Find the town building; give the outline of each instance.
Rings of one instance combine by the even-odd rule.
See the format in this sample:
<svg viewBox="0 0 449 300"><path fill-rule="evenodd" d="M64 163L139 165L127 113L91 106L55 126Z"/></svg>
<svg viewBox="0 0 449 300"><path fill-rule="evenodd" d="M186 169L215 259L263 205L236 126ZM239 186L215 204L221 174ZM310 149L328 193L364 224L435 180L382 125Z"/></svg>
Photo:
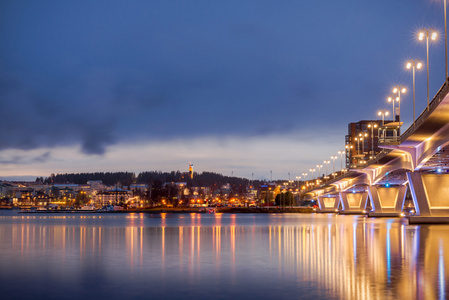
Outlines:
<svg viewBox="0 0 449 300"><path fill-rule="evenodd" d="M379 131L383 124L393 122L390 120L361 120L361 121L348 124L348 133L345 137L345 164L347 169L353 168L364 165L368 161L376 156L382 149L378 147Z"/></svg>
<svg viewBox="0 0 449 300"><path fill-rule="evenodd" d="M107 205L116 205L122 203L126 203L132 196L132 191L119 189L120 188L117 188L109 191L99 192L91 197L94 205L100 207Z"/></svg>

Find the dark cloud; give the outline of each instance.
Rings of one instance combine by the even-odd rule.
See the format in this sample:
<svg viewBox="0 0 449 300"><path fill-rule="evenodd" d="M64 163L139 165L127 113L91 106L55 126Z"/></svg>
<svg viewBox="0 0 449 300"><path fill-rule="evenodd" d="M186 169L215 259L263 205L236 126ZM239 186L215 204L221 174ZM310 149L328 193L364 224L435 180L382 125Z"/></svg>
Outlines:
<svg viewBox="0 0 449 300"><path fill-rule="evenodd" d="M177 138L230 135L245 136L318 130L337 124L344 127L347 122L372 118L375 110L384 97L384 86L375 90L373 83L387 86L399 71L400 50L409 45L410 20L417 16L423 19L421 10L406 1L400 14L392 10L390 1L353 1L343 3L331 2L326 4L307 2L262 3L258 1L228 1L170 2L150 1L130 3L126 1L77 1L71 2L49 1L31 1L24 5L11 0L0 3L0 56L2 60L0 67L0 149L28 149L66 145L80 145L85 154L103 155L109 146L124 141L153 141ZM399 60L396 66L379 63L379 56L389 57L388 62ZM384 25L398 18L403 20L392 28ZM429 21L435 12L427 11ZM383 40L391 42L386 49Z"/></svg>
<svg viewBox="0 0 449 300"><path fill-rule="evenodd" d="M0 163L2 164L23 165L35 163L44 163L50 160L51 158L51 154L50 152L46 152L37 156L23 155L12 155L11 157L5 158L4 158L0 156Z"/></svg>

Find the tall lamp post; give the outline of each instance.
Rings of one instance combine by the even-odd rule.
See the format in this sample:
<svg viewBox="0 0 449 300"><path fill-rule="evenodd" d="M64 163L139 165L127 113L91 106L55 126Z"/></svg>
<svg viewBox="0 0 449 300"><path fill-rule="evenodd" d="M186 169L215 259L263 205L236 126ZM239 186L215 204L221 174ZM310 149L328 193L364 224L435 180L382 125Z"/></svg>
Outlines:
<svg viewBox="0 0 449 300"><path fill-rule="evenodd" d="M341 160L341 169L340 167L342 173L343 171L342 159L344 151L340 150L339 149L338 154L340 154Z"/></svg>
<svg viewBox="0 0 449 300"><path fill-rule="evenodd" d="M401 86L395 86L393 89L393 93L397 93L398 97L397 97L399 113L398 119L399 125L400 127L400 120L401 108L400 110L401 102L401 92L403 95L407 91L405 87Z"/></svg>
<svg viewBox="0 0 449 300"><path fill-rule="evenodd" d="M314 177L313 174L315 171L315 169L309 169L310 173L311 171L311 177L312 183L313 185L313 181Z"/></svg>
<svg viewBox="0 0 449 300"><path fill-rule="evenodd" d="M297 185L298 191L298 193L300 189L299 184L299 179L301 179L301 176L296 176L297 181Z"/></svg>
<svg viewBox="0 0 449 300"><path fill-rule="evenodd" d="M447 45L447 17L446 8L447 8L446 4L446 0L444 0L444 17L445 35L445 53L446 71L446 81L449 80L448 75L448 68Z"/></svg>
<svg viewBox="0 0 449 300"><path fill-rule="evenodd" d="M321 174L321 167L322 169L323 165L316 165L316 167L317 167L319 171L317 172L319 172L318 175L318 180Z"/></svg>
<svg viewBox="0 0 449 300"><path fill-rule="evenodd" d="M306 176L309 174L305 173L302 173L302 175L307 186L307 181Z"/></svg>
<svg viewBox="0 0 449 300"><path fill-rule="evenodd" d="M331 162L329 161L323 161L323 162L326 166L326 173L325 178L327 178L328 171L327 170L327 165Z"/></svg>
<svg viewBox="0 0 449 300"><path fill-rule="evenodd" d="M388 102L392 102L392 110L393 122L397 121L395 119L395 101L399 102L399 98L394 96L389 96L387 99Z"/></svg>
<svg viewBox="0 0 449 300"><path fill-rule="evenodd" d="M331 158L333 161L333 173L335 173L335 161L337 158L337 156L331 156Z"/></svg>
<svg viewBox="0 0 449 300"><path fill-rule="evenodd" d="M406 67L408 69L412 69L413 81L413 122L415 125L415 68L417 69L421 69L422 65L422 63L416 59L412 59L407 62Z"/></svg>
<svg viewBox="0 0 449 300"><path fill-rule="evenodd" d="M444 6L444 20L445 38L445 72L446 70L445 77L445 81L449 81L448 72L448 59L447 52L448 54L447 43L447 10L446 0L443 0Z"/></svg>
<svg viewBox="0 0 449 300"><path fill-rule="evenodd" d="M382 127L384 124L384 117L389 115L389 112L386 110L381 110L378 112L378 116L382 116Z"/></svg>
<svg viewBox="0 0 449 300"><path fill-rule="evenodd" d="M424 41L422 40L426 39L426 43L427 61L427 106L429 106L429 38L433 41L437 40L437 31L433 28L424 28L418 33L418 37L419 41Z"/></svg>
<svg viewBox="0 0 449 300"><path fill-rule="evenodd" d="M374 153L374 128L376 128L378 127L377 123L372 122L368 124L368 128L372 129L371 130L371 153L372 157L370 157L370 159L374 158L375 154Z"/></svg>
<svg viewBox="0 0 449 300"><path fill-rule="evenodd" d="M366 133L359 133L359 140L361 140L362 144L362 154L363 156L365 152L364 151L364 139L369 135Z"/></svg>
<svg viewBox="0 0 449 300"><path fill-rule="evenodd" d="M348 145L345 146L345 167L349 167L346 160L348 156L348 151L352 151L350 149L354 148L353 147L353 146L348 144ZM350 165L350 162L349 163Z"/></svg>

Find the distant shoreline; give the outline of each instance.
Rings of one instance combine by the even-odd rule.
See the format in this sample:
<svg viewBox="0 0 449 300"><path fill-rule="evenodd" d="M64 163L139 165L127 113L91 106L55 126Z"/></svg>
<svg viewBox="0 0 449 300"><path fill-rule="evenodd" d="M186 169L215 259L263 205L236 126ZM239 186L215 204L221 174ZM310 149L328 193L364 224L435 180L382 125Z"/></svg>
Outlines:
<svg viewBox="0 0 449 300"><path fill-rule="evenodd" d="M136 209L113 211L84 210L77 209L75 210L66 210L62 209L54 210L40 210L20 209L9 207L0 207L0 209L7 210L16 210L21 213L39 214L46 213L73 213L77 214L82 213L144 213L152 214L171 213L208 213L208 210L200 210L200 208L162 208ZM258 208L250 207L252 208L240 207L214 207L214 213L314 213L315 209L308 207L268 207L270 208L262 207Z"/></svg>

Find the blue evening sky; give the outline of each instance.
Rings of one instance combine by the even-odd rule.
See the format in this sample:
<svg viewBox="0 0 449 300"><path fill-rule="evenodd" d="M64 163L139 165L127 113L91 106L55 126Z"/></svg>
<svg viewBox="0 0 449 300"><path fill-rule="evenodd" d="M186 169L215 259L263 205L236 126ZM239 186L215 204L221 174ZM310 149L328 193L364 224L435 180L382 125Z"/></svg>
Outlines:
<svg viewBox="0 0 449 300"><path fill-rule="evenodd" d="M417 41L415 32L422 27L435 27L442 33L439 42L430 44L430 95L434 95L444 81L444 25L442 0L382 0L214 1L136 1L115 0L99 1L30 1L2 0L0 6L0 176L44 176L63 172L173 170L187 171L189 161L195 164L195 171L212 171L240 177L270 179L270 169L274 178L292 179L343 149L348 123L364 119L376 119L377 110L391 107L385 100L395 83L407 86L410 92L403 98L401 116L407 126L412 122L412 74L403 67L408 58L426 59L426 45ZM426 71L422 70L416 76L417 116L426 105Z"/></svg>

